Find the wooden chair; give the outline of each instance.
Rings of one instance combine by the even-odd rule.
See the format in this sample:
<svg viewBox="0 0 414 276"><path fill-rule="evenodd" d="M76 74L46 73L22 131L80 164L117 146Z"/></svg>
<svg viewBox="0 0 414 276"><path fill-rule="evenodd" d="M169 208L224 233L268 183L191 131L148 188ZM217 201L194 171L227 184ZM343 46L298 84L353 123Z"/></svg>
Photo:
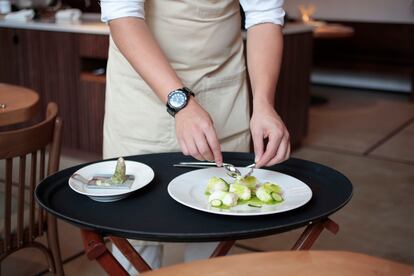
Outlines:
<svg viewBox="0 0 414 276"><path fill-rule="evenodd" d="M33 247L43 251L48 261L49 269L58 275L63 275L63 271L58 240L57 225L56 218L48 214L37 205L34 198L34 191L37 184L47 176L57 171L59 166L62 132L62 120L57 116L58 108L55 103L49 103L47 107L46 119L38 124L18 130L0 132L0 161L5 168L0 174L0 187L2 188L0 202L4 209L2 221L3 228L0 224L0 274L1 272L1 261L17 250L28 247ZM48 247L34 239L46 234ZM13 171L18 171L18 177L13 178Z"/></svg>

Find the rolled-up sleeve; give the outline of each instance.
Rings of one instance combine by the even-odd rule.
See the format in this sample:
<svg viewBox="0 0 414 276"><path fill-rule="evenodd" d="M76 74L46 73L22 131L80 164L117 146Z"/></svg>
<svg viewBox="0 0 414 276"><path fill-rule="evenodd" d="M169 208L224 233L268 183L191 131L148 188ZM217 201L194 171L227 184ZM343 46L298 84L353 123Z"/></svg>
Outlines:
<svg viewBox="0 0 414 276"><path fill-rule="evenodd" d="M283 0L240 0L240 3L245 13L245 28L247 29L255 25L263 23L271 23L280 25L284 25L284 19L285 13L283 9Z"/></svg>
<svg viewBox="0 0 414 276"><path fill-rule="evenodd" d="M111 20L124 17L136 17L144 19L145 17L145 13L144 6L145 0L100 0L101 10L101 20L104 22L108 22Z"/></svg>

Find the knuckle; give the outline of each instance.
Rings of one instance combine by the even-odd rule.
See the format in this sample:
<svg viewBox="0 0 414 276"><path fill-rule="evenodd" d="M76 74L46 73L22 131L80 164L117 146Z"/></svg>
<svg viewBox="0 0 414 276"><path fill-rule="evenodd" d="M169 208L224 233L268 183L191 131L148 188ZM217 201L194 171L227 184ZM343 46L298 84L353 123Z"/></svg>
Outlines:
<svg viewBox="0 0 414 276"><path fill-rule="evenodd" d="M211 129L212 125L210 121L205 121L201 123L201 126L202 130L206 131Z"/></svg>
<svg viewBox="0 0 414 276"><path fill-rule="evenodd" d="M275 132L276 137L278 138L282 138L284 136L284 132L283 129L277 129Z"/></svg>

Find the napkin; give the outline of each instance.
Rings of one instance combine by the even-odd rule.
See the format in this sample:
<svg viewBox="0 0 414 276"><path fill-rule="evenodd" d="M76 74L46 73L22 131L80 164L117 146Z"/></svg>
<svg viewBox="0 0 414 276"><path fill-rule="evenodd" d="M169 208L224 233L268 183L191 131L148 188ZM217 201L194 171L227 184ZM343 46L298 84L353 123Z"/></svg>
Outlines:
<svg viewBox="0 0 414 276"><path fill-rule="evenodd" d="M33 9L25 9L15 12L8 13L4 18L4 20L17 21L21 21L25 22L33 19L33 18L35 14Z"/></svg>
<svg viewBox="0 0 414 276"><path fill-rule="evenodd" d="M55 15L55 19L58 21L77 21L80 19L82 12L78 9L64 9L66 10L61 10L56 13Z"/></svg>

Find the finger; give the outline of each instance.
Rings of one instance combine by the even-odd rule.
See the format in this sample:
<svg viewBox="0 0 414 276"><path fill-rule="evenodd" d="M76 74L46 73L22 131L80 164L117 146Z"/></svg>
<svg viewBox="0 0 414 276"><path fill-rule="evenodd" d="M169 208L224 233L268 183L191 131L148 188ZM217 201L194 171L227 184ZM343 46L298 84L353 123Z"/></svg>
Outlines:
<svg viewBox="0 0 414 276"><path fill-rule="evenodd" d="M259 160L260 160L263 154L264 142L263 132L252 132L252 136L254 148L255 158L256 168L259 168L260 166Z"/></svg>
<svg viewBox="0 0 414 276"><path fill-rule="evenodd" d="M184 141L179 140L179 144L182 152L186 157L187 155L188 157L189 153L188 149Z"/></svg>
<svg viewBox="0 0 414 276"><path fill-rule="evenodd" d="M290 135L288 131L286 129L285 134L285 135L287 139L287 149L285 155L283 159L283 161L287 161L285 160L289 159L291 152L291 146Z"/></svg>
<svg viewBox="0 0 414 276"><path fill-rule="evenodd" d="M291 152L291 148L290 141L288 141L288 148L286 152L286 154L284 160L288 160L290 157Z"/></svg>
<svg viewBox="0 0 414 276"><path fill-rule="evenodd" d="M278 148L281 142L282 137L279 135L271 134L269 137L269 139L266 149L258 163L259 163L259 166L263 166L269 163L269 161L275 157L277 153Z"/></svg>
<svg viewBox="0 0 414 276"><path fill-rule="evenodd" d="M186 140L186 145L190 155L192 156L196 159L201 161L205 160L201 155L199 152L197 146L191 136L190 138Z"/></svg>
<svg viewBox="0 0 414 276"><path fill-rule="evenodd" d="M271 166L284 161L285 159L286 153L288 149L289 140L288 140L287 136L284 136L282 139L277 151L276 155L265 165L267 166Z"/></svg>
<svg viewBox="0 0 414 276"><path fill-rule="evenodd" d="M218 138L214 129L213 129L209 131L206 131L205 136L207 140L209 146L213 154L214 160L218 167L221 167L223 161L220 144L218 140Z"/></svg>
<svg viewBox="0 0 414 276"><path fill-rule="evenodd" d="M206 139L206 138L202 132L199 136L198 134L197 137L196 136L195 141L198 151L204 159L205 160L211 161L215 159L214 158L212 151L211 151Z"/></svg>

